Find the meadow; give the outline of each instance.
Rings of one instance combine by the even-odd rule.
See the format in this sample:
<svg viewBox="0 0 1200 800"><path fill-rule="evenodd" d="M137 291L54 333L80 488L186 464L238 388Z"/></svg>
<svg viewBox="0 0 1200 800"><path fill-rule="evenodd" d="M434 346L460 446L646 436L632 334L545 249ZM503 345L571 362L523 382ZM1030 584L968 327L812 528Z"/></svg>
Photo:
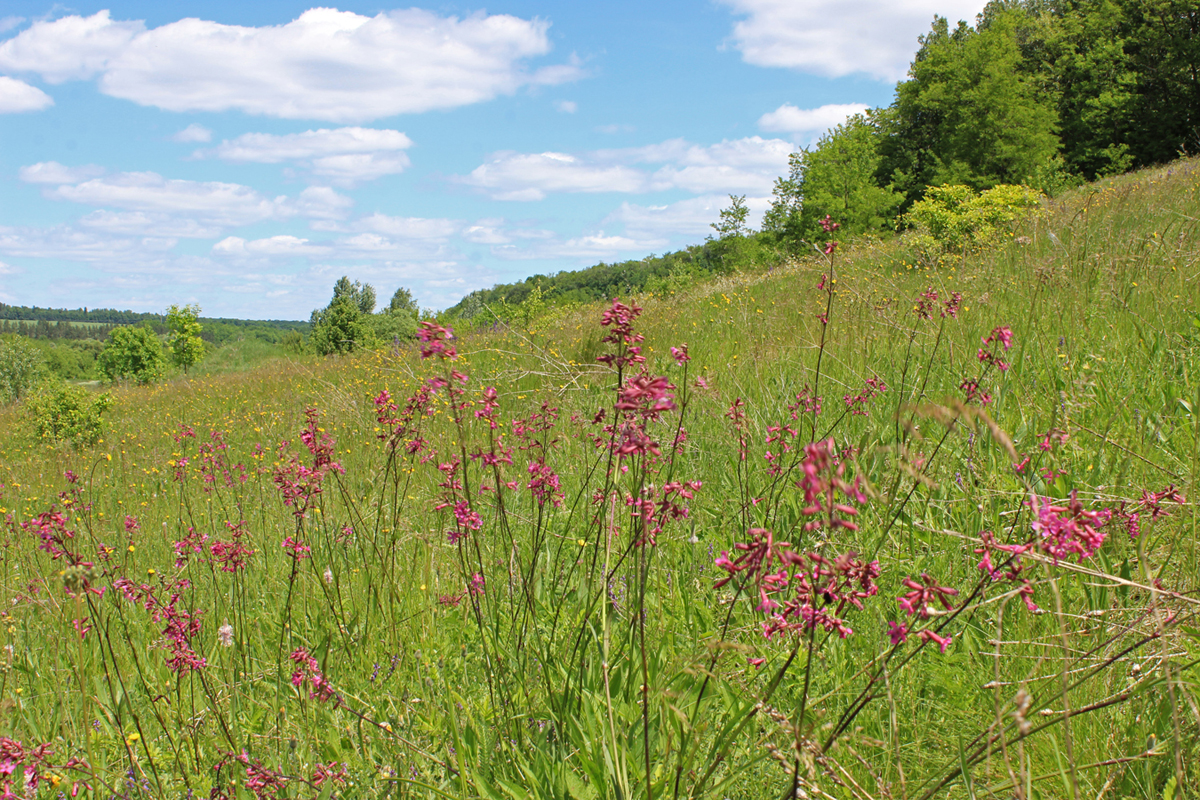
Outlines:
<svg viewBox="0 0 1200 800"><path fill-rule="evenodd" d="M0 409L0 615L0 782L6 797L417 798L1193 798L1200 778L1200 581L1195 477L1200 466L1200 161L1188 160L1083 187L1046 203L983 252L935 252L904 239L817 242L811 257L648 296L549 312L525 330L450 331L430 322L415 344L341 358L297 357L144 387L117 387L102 441L88 449L34 438L19 406Z"/></svg>

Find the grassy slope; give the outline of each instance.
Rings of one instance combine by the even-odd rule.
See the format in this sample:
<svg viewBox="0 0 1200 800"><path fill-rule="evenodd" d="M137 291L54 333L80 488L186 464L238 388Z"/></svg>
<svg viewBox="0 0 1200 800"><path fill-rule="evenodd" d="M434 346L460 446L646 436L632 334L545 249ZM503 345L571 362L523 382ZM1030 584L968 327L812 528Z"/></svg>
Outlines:
<svg viewBox="0 0 1200 800"><path fill-rule="evenodd" d="M0 588L10 605L0 639L13 646L0 686L0 731L82 757L113 777L132 767L156 794L204 793L223 752L241 749L287 775L307 774L318 760L346 762L361 796L433 791L391 781L398 776L465 797L510 783L579 785L592 757L609 783L636 789L644 779L635 555L609 578L603 621L580 622L599 575L580 583L590 553L616 554L589 524L585 466L598 464L586 422L611 399L612 376L590 364L602 349L596 309L542 320L533 333L476 335L458 342L470 397L495 384L504 416L530 415L544 399L561 410L549 462L563 478L564 508L540 509L522 491L503 515L485 498L479 559L447 545L436 461L387 472L370 400L384 386L401 400L438 369L411 350L352 359L279 361L256 370L119 390L105 441L91 452L29 440L17 410L0 410L0 508L10 516ZM1031 489L1059 498L1074 488L1087 507L1112 507L1173 482L1191 498L1200 457L1200 330L1196 322L1200 162L1183 162L1083 188L989 253L924 265L901 242L841 247L833 264L837 290L817 378L825 295L814 288L830 265L814 260L706 284L667 301L647 299L642 322L651 369L680 381L666 349L685 341L708 387L689 390L686 449L674 464L674 478L703 480L688 519L665 528L647 566L646 627L658 796L670 788L682 747L697 756L682 772L685 790L709 769L718 730L739 713L739 698L760 698L789 653L785 643L763 641L752 603L738 597L702 714L682 729L734 593L715 589L712 559L755 526L770 527L806 550L822 546L799 529L801 504L763 471L766 429L789 420L785 406L814 382L825 403L816 427L858 453L852 467L872 488L855 533L840 531L827 548L878 554L881 594L849 618L856 635L823 641L810 674L812 741L844 713L885 651L903 576L927 572L968 595L978 580L978 533L988 529L1017 542L1028 531L1027 488L985 425L945 430L933 406L961 396L960 382L979 373L979 339L999 324L1013 326L1012 370L984 379L996 399L988 410L1020 454L1031 454ZM1181 593L1197 589L1196 508L1189 503L1132 540L1114 522L1103 550L1085 566L1119 579L1082 576L1066 565L1033 567L1039 616L997 590L946 629L955 639L944 656L926 647L894 671L825 762L802 758L802 773L833 797L969 796L961 779L935 789L988 726L1009 724L1020 687L1034 695L1031 720L1057 723L1018 746L1011 735L972 764L973 791L1009 795L1014 777L1052 796L1160 796L1167 781L1196 757L1195 644L1165 622L1162 608L1174 608L1190 627L1191 602L1146 591L1154 579ZM152 584L181 575L194 581L182 603L205 612L196 647L209 659L205 682L167 670L157 624L110 593L85 607L64 596L59 569L19 525L55 503L66 468L84 476L86 507L71 510L80 550L92 561L100 543L113 548L101 586L121 575ZM741 729L712 772L723 797L782 795L793 719L804 688L803 652L759 715ZM298 529L271 482L281 440L296 441L306 405L318 407L345 470L300 532L314 552L295 572L279 543ZM236 519L247 520L256 554L236 579L193 559L177 570L172 545L192 527L218 540ZM392 729L390 733L292 689L287 652L310 647L350 706ZM196 446L222 430L229 460L247 465L249 480L206 493ZM964 295L959 320L918 320L913 305L927 287ZM889 386L867 416L843 416L844 400L877 375ZM461 594L477 563L489 573L486 600L439 606L437 596ZM750 453L743 463L725 411L739 397L746 405ZM443 404L427 435L447 459L458 447ZM537 580L523 585L498 564L529 564L538 552ZM573 730L554 710L562 688L577 693ZM219 647L215 628L228 620L236 629L236 647ZM78 641L71 621L84 617L104 633ZM1118 696L1120 701L1061 723L1065 706L1077 711ZM1038 446L1051 428L1070 435L1045 453ZM536 597L536 613L515 612L526 589ZM1089 679L1063 697L1064 675ZM506 478L526 480L521 452ZM180 425L192 426L201 438L174 441ZM747 655L767 659L760 671L746 666ZM136 515L140 530L126 533L125 515ZM186 455L185 482L171 477ZM1161 743L1143 758L1150 733ZM1088 767L1121 756L1129 763Z"/></svg>

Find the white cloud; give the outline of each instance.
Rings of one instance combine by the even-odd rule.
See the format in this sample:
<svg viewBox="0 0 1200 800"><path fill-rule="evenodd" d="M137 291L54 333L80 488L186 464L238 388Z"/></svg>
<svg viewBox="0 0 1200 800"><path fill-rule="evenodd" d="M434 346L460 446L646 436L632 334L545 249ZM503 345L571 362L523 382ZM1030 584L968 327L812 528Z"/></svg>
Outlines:
<svg viewBox="0 0 1200 800"><path fill-rule="evenodd" d="M6 16L0 19L0 33L2 33L12 29L18 26L25 21L25 17L15 16Z"/></svg>
<svg viewBox="0 0 1200 800"><path fill-rule="evenodd" d="M696 193L717 192L758 193L769 192L776 177L786 171L788 156L794 147L786 141L755 136L703 146L677 139L643 147L603 150L579 156L552 152L529 154L499 152L462 179L466 183L484 189L496 200L537 201L554 192L588 193L605 192L639 193L677 189ZM665 164L653 172L637 168L633 164Z"/></svg>
<svg viewBox="0 0 1200 800"><path fill-rule="evenodd" d="M40 89L24 82L5 76L0 76L0 113L17 113L41 110L55 104L53 99Z"/></svg>
<svg viewBox="0 0 1200 800"><path fill-rule="evenodd" d="M412 140L400 131L350 127L334 129L318 129L295 134L277 135L261 133L247 133L233 140L225 140L211 152L223 160L241 162L278 163L291 160L306 160L331 155L354 153L371 153L389 150L403 150L413 145Z"/></svg>
<svg viewBox="0 0 1200 800"><path fill-rule="evenodd" d="M38 21L16 36L0 44L0 67L8 71L39 73L47 81L56 84L71 80L89 79L109 69L111 62L121 54L138 35L145 35L145 25L139 21L112 21L108 9L87 17L72 15L49 21Z"/></svg>
<svg viewBox="0 0 1200 800"><path fill-rule="evenodd" d="M283 196L269 198L242 184L167 179L154 172L130 172L85 179L103 169L94 166L69 168L53 162L45 162L21 169L21 179L58 186L43 191L46 198L74 202L103 208L84 217L80 223L91 228L127 233L140 233L198 238L218 235L219 229L253 224L269 220L283 220L298 216L318 220L345 219L354 201L328 187L308 187L295 198ZM160 233L160 229L174 231L170 234Z"/></svg>
<svg viewBox="0 0 1200 800"><path fill-rule="evenodd" d="M719 221L720 211L731 204L728 195L709 194L664 205L639 205L625 202L603 220L603 225L621 224L628 236L640 240L659 240L672 237L685 237L694 240L715 234L711 224ZM745 203L750 210L747 223L754 229L761 224L762 215L770 207L771 197L746 197Z"/></svg>
<svg viewBox="0 0 1200 800"><path fill-rule="evenodd" d="M561 100L554 103L557 110L563 113L573 114L577 111L578 107L577 103L575 101Z"/></svg>
<svg viewBox="0 0 1200 800"><path fill-rule="evenodd" d="M117 235L148 235L165 236L175 238L213 238L221 234L223 228L218 225L204 224L194 219L172 217L167 214L142 211L112 211L102 209L91 212L79 219L79 224L84 227Z"/></svg>
<svg viewBox="0 0 1200 800"><path fill-rule="evenodd" d="M233 109L275 117L350 122L466 105L513 93L523 86L558 84L579 78L583 72L575 61L528 71L526 61L549 53L548 22L501 15L442 16L420 9L395 10L370 17L328 8L312 8L288 24L258 27L235 26L190 17L152 29L137 21L112 21L108 12L38 22L0 45L0 70L36 72L51 82L98 77L102 93L173 111L224 111Z"/></svg>
<svg viewBox="0 0 1200 800"><path fill-rule="evenodd" d="M75 183L101 176L105 173L105 168L95 165L86 165L78 167L68 167L54 161L47 161L23 167L18 170L18 177L23 181L28 183L61 185Z"/></svg>
<svg viewBox="0 0 1200 800"><path fill-rule="evenodd" d="M489 161L473 170L465 180L472 185L489 190L495 200L540 201L549 192L634 192L645 191L647 176L641 171L617 164L607 165L587 161L568 154L552 152L529 154L502 152L493 155Z"/></svg>
<svg viewBox="0 0 1200 800"><path fill-rule="evenodd" d="M297 213L307 218L319 220L337 220L344 219L355 202L351 198L340 194L330 187L314 187L304 189L292 205Z"/></svg>
<svg viewBox="0 0 1200 800"><path fill-rule="evenodd" d="M895 81L903 77L918 46L917 36L927 33L936 13L952 19L971 19L984 8L985 0L720 0L742 18L733 27L732 40L746 62L757 66L790 68L831 77L863 73L880 80Z"/></svg>
<svg viewBox="0 0 1200 800"><path fill-rule="evenodd" d="M356 221L353 226L356 230L377 233L408 240L444 241L460 231L462 224L451 219L437 218L393 217L376 212L370 216Z"/></svg>
<svg viewBox="0 0 1200 800"><path fill-rule="evenodd" d="M811 109L801 109L790 104L784 104L774 111L766 113L759 118L758 125L762 130L776 132L821 134L845 121L849 117L866 112L869 106L858 103L830 104Z"/></svg>
<svg viewBox="0 0 1200 800"><path fill-rule="evenodd" d="M181 143L206 143L211 141L212 137L212 131L197 123L192 123L172 136L173 141Z"/></svg>
<svg viewBox="0 0 1200 800"><path fill-rule="evenodd" d="M621 255L644 254L648 251L666 244L666 240L661 238L640 240L618 235L608 235L603 231L561 241L542 241L524 247L513 244L491 247L493 255L506 260L529 260L568 259L581 262L592 260L613 258Z"/></svg>
<svg viewBox="0 0 1200 800"><path fill-rule="evenodd" d="M665 143L657 148L635 148L647 160L673 162L654 173L655 186L678 188L697 193L713 192L754 193L769 192L776 178L787 170L788 155L795 149L790 143L777 139L765 139L756 136L735 140L727 140L708 147L688 144L680 140Z"/></svg>
<svg viewBox="0 0 1200 800"><path fill-rule="evenodd" d="M508 244L512 242L512 237L503 228L505 220L497 218L486 218L479 220L463 229L461 235L464 240L474 244L489 245L497 245Z"/></svg>
<svg viewBox="0 0 1200 800"><path fill-rule="evenodd" d="M46 193L46 197L92 205L155 213L182 214L223 226L237 226L290 216L294 213L285 197L270 199L243 185L229 183L166 179L153 172L129 172L90 180L74 185L60 186Z"/></svg>
<svg viewBox="0 0 1200 800"><path fill-rule="evenodd" d="M315 174L346 185L401 172L411 164L404 150L414 145L412 140L399 130L346 127L336 129L322 129L284 135L249 133L226 141L209 151L200 151L197 155L213 155L223 160L235 162L279 163L292 160L310 169Z"/></svg>
<svg viewBox="0 0 1200 800"><path fill-rule="evenodd" d="M0 261L0 275L10 275L15 274L18 272L17 268L13 266Z"/></svg>
<svg viewBox="0 0 1200 800"><path fill-rule="evenodd" d="M138 237L114 237L103 232L83 231L65 226L42 228L0 226L0 253L12 256L45 259L61 259L79 262L111 264L127 271L136 271L152 263L157 263L176 243L175 238L154 236Z"/></svg>
<svg viewBox="0 0 1200 800"><path fill-rule="evenodd" d="M303 256L322 256L332 252L329 246L311 244L309 240L288 235L278 235L261 239L249 241L240 237L227 237L213 246L212 251L214 255L239 257L252 256L282 256L286 257Z"/></svg>

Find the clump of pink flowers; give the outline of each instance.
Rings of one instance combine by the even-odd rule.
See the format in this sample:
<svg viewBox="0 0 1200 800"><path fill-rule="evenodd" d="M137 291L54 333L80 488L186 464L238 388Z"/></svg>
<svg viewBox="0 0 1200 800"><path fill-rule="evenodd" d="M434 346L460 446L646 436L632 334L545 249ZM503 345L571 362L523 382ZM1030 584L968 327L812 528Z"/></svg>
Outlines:
<svg viewBox="0 0 1200 800"><path fill-rule="evenodd" d="M290 658L296 666L291 678L292 685L298 688L308 687L310 698L323 702L333 700L336 707L341 705L341 699L323 674L318 662L306 649L300 648L291 653Z"/></svg>
<svg viewBox="0 0 1200 800"><path fill-rule="evenodd" d="M1106 534L1102 529L1112 518L1112 511L1108 509L1093 511L1085 509L1078 499L1077 492L1073 491L1065 505L1054 504L1049 498L1035 497L1028 503L1036 516L1033 525L1038 547L1056 562L1075 555L1079 562L1092 556L1105 540Z"/></svg>
<svg viewBox="0 0 1200 800"><path fill-rule="evenodd" d="M344 470L339 462L333 460L335 440L319 427L319 415L316 409L310 407L305 411L306 425L299 436L312 457L312 467L302 463L293 454L289 461L277 467L274 474L274 482L279 491L285 505L293 509L293 514L299 519L305 517L312 504L322 491L322 484L330 472L344 474Z"/></svg>

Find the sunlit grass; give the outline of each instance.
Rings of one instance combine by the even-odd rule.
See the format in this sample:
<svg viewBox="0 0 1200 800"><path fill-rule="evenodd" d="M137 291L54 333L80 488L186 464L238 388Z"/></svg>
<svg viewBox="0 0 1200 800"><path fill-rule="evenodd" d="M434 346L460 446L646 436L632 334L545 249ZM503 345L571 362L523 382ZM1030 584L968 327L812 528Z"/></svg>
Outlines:
<svg viewBox="0 0 1200 800"><path fill-rule="evenodd" d="M0 409L0 515L3 519L0 731L15 741L54 748L42 772L58 791L85 780L98 796L204 796L213 788L284 797L597 797L644 796L782 797L797 779L812 797L1163 797L1169 781L1197 779L1195 476L1200 463L1198 164L1188 161L1086 187L1053 203L988 253L923 258L903 241L842 243L832 262L818 256L639 300L646 369L673 382L687 441L672 459L676 417L645 424L663 459L629 459L607 476L608 437L592 420L603 407L612 421L615 374L594 360L606 351L600 305L549 314L527 331L459 332L456 362L421 361L417 347L326 360L233 350L157 387L119 387L102 443L88 451L32 439L18 407ZM753 528L767 528L802 551L880 560L879 593L847 617L853 636L815 636L809 670L807 635L763 639L756 604L713 563ZM1116 511L1172 484L1188 497L1132 539L1116 518L1100 551L1082 562L1025 558L1039 614L1004 580L977 594L982 531L1013 544L1030 538L1030 494ZM865 487L856 531L806 532L803 495L767 467L827 437ZM921 572L958 591L968 610L946 619L947 651L909 641L889 657L888 622L909 622L895 601ZM391 458L373 400L386 388L398 404L450 367L468 375L459 425L444 389ZM300 437L310 407L344 474L329 470L302 521L280 498L279 469L314 459ZM625 493L660 492L667 481L702 481L688 512L641 547ZM191 672L170 669L165 616L144 604L149 590L201 624L189 645L206 666ZM71 573L26 523L53 508L67 516L67 549L92 566ZM223 572L210 549L243 520L252 554L241 571ZM538 504L528 488L530 461L541 459L560 478L563 504ZM1011 369L984 369L980 341L998 326L1012 327ZM957 318L914 314L922 292L963 296ZM449 496L472 504L483 526L452 546L446 532L460 529ZM966 379L993 395L984 417L961 409ZM851 415L846 403L877 377L888 389ZM500 429L478 418L486 386L496 387ZM822 397L821 415L786 410L807 390ZM740 399L745 415L745 461L728 410ZM513 462L493 469L471 455L508 448ZM458 456L467 485L448 490L445 464ZM798 432L789 455L767 437L784 425ZM115 586L120 578L147 589L132 603ZM428 460L404 447L419 437L438 452ZM669 349L688 344L687 380ZM302 648L317 661L316 673L288 656ZM281 546L290 537L311 549L304 559ZM315 673L338 699L313 697ZM319 775L345 767L345 784Z"/></svg>

